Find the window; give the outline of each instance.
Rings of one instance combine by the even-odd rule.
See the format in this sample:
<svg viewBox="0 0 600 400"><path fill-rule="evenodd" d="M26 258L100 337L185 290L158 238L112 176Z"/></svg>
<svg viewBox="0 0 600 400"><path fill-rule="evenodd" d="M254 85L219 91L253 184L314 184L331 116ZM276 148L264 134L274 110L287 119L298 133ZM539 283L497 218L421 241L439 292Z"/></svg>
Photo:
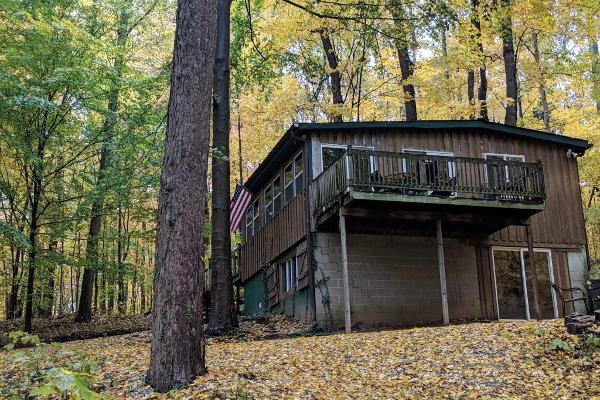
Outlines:
<svg viewBox="0 0 600 400"><path fill-rule="evenodd" d="M281 272L282 292L285 293L297 286L299 264L298 266L298 256L293 256L281 263Z"/></svg>
<svg viewBox="0 0 600 400"><path fill-rule="evenodd" d="M348 147L347 145L337 145L323 144L321 147L321 171L325 170L331 166L347 151ZM376 171L376 164L374 155L369 155L368 166L370 174ZM352 146L352 149L357 150L362 150L373 151L375 147L369 146ZM346 168L347 174L349 174L348 169L348 159L346 159ZM365 163L359 163L365 166L365 170L367 168L366 159L365 155Z"/></svg>
<svg viewBox="0 0 600 400"><path fill-rule="evenodd" d="M335 161L341 157L347 150L347 146L343 145L322 145L322 171L323 171L333 165Z"/></svg>
<svg viewBox="0 0 600 400"><path fill-rule="evenodd" d="M259 215L259 202L257 198L253 204L253 229L255 234L258 230L260 226Z"/></svg>
<svg viewBox="0 0 600 400"><path fill-rule="evenodd" d="M533 294L533 276L529 266L529 254L527 249L511 248L493 248L493 254L494 272L497 296L497 308L500 319L528 319L535 316ZM556 301L553 293L548 283L553 281L553 273L550 250L534 249L534 263L538 280L537 284L542 317L546 319L556 318Z"/></svg>
<svg viewBox="0 0 600 400"><path fill-rule="evenodd" d="M270 221L273 217L281 208L281 180L280 175L277 175L273 181L268 186L264 191L265 211L265 223Z"/></svg>
<svg viewBox="0 0 600 400"><path fill-rule="evenodd" d="M303 188L303 162L302 153L299 153L294 159L294 160L287 165L284 171L284 187L285 203L289 202L295 196L302 192Z"/></svg>
<svg viewBox="0 0 600 400"><path fill-rule="evenodd" d="M408 174L414 174L417 181L422 183L433 184L441 181L446 182L456 181L456 165L453 160L445 161L441 161L437 158L430 158L425 157L417 159L402 158L402 165L403 171ZM414 154L426 156L443 157L453 157L454 153L450 152L426 150L408 149L403 149L402 153Z"/></svg>
<svg viewBox="0 0 600 400"><path fill-rule="evenodd" d="M259 202L257 198L252 205L246 212L246 240L253 236L258 230L259 226Z"/></svg>
<svg viewBox="0 0 600 400"><path fill-rule="evenodd" d="M295 194L298 195L303 189L303 165L302 152L295 157L294 162L294 168L295 190Z"/></svg>
<svg viewBox="0 0 600 400"><path fill-rule="evenodd" d="M488 153L484 153L484 158L493 162L486 164L486 173L485 175L488 183L493 187L498 187L498 186L510 188L511 184L519 184L522 174L521 168L506 164L504 161L515 161L524 162L525 160L523 155L500 154ZM495 164L494 160L500 161Z"/></svg>

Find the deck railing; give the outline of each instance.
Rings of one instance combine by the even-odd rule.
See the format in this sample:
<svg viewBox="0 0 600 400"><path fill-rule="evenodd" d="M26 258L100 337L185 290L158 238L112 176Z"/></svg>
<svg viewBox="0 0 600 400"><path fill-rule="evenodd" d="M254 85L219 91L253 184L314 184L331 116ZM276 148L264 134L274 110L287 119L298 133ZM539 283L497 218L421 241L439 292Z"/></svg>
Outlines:
<svg viewBox="0 0 600 400"><path fill-rule="evenodd" d="M317 210L327 207L337 198L345 193L349 187L357 191L378 192L388 192L406 195L495 200L518 203L542 203L545 197L543 165L539 163L447 156L349 149L314 180Z"/></svg>

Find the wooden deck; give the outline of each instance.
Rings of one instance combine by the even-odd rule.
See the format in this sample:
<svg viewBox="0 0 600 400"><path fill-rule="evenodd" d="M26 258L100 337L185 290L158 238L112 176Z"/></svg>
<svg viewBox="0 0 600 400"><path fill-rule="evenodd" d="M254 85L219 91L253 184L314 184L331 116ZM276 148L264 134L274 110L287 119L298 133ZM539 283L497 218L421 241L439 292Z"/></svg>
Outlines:
<svg viewBox="0 0 600 400"><path fill-rule="evenodd" d="M316 197L314 211L318 226L337 214L340 208L359 203L361 207L386 204L385 209L392 208L410 210L429 211L460 212L493 213L498 210L507 211L524 219L544 209L545 192L543 167L541 163L533 163L461 157L440 156L350 149L314 180L313 189Z"/></svg>

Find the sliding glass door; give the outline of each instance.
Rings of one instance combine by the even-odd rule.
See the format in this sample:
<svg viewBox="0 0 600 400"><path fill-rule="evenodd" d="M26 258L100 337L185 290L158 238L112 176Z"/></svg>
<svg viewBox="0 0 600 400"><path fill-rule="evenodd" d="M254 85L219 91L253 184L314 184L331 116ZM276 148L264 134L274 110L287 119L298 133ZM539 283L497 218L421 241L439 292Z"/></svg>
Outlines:
<svg viewBox="0 0 600 400"><path fill-rule="evenodd" d="M533 289L533 274L529 266L529 255L526 249L497 248L493 250L494 266L499 319L529 319L535 316ZM555 318L555 300L549 284L553 279L550 252L545 250L535 250L534 255L534 262L537 274L538 292L540 299L541 313L543 318L548 319Z"/></svg>

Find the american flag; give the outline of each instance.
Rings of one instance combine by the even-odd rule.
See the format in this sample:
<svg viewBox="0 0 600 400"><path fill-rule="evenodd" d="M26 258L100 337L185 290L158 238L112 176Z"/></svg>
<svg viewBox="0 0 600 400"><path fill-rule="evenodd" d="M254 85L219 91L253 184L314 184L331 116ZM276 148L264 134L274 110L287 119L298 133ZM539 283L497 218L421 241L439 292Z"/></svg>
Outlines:
<svg viewBox="0 0 600 400"><path fill-rule="evenodd" d="M245 188L242 185L236 184L236 186L233 197L231 201L230 224L230 230L233 232L238 230L243 214L250 203L252 198L252 194Z"/></svg>

